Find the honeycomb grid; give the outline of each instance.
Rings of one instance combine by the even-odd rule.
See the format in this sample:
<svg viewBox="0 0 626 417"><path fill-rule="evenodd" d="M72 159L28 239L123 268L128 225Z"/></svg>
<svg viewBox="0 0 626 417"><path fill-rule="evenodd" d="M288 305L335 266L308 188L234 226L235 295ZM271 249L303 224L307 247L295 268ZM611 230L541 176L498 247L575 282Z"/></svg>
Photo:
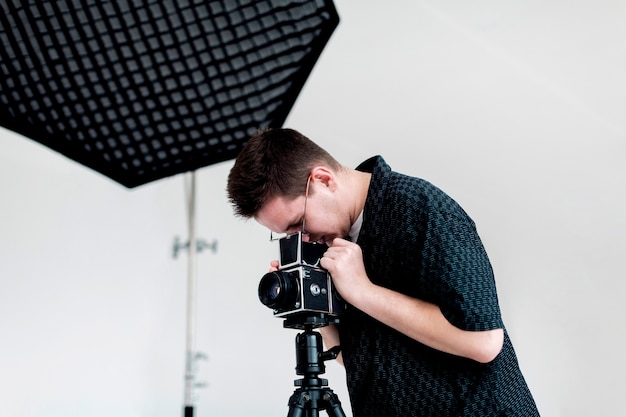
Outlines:
<svg viewBox="0 0 626 417"><path fill-rule="evenodd" d="M29 137L129 187L233 158L257 128L281 126L318 57L338 23L338 17L331 1L243 0L219 1L192 0L96 1L47 1L29 2L0 0L0 121L3 126Z"/></svg>

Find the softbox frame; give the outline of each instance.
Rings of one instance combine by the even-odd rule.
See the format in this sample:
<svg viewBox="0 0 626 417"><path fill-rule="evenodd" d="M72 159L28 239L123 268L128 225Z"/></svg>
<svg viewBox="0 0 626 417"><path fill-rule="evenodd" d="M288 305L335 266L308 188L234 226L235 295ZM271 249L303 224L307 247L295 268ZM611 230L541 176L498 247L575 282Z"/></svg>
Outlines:
<svg viewBox="0 0 626 417"><path fill-rule="evenodd" d="M176 174L234 158L250 136L261 128L282 126L313 67L339 21L333 2L329 0L41 0L34 1L0 0L0 124L40 143L130 188Z"/></svg>

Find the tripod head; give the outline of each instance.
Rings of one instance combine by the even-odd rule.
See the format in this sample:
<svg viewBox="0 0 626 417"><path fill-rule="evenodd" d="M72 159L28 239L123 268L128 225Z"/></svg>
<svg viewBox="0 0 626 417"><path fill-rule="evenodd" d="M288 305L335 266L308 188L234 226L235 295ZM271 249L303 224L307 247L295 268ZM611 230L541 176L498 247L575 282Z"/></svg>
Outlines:
<svg viewBox="0 0 626 417"><path fill-rule="evenodd" d="M332 324L339 324L339 319L335 316L330 316L323 313L308 313L289 316L284 321L284 327L305 330L296 336L296 356L297 362L296 371L298 375L304 375L315 378L320 374L325 373L324 361L336 359L340 351L340 346L335 346L324 353L322 338L320 333L313 330Z"/></svg>
<svg viewBox="0 0 626 417"><path fill-rule="evenodd" d="M288 417L310 417L319 415L319 410L326 410L330 417L345 417L339 399L328 386L328 380L318 377L325 372L325 361L337 358L341 348L337 346L324 352L322 337L320 332L313 330L340 321L335 317L330 317L322 313L309 314L305 315L293 315L285 319L284 327L305 330L296 336L296 356L297 362L296 373L304 377L294 381L294 385L298 387L289 400L289 410Z"/></svg>

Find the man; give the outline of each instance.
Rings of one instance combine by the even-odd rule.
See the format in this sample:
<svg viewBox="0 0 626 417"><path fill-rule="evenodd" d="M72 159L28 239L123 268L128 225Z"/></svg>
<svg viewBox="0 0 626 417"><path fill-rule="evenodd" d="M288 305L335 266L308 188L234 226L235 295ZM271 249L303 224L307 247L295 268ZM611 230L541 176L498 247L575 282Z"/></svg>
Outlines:
<svg viewBox="0 0 626 417"><path fill-rule="evenodd" d="M442 191L424 180L393 172L381 157L374 157L354 169L343 166L324 150L296 131L288 129L262 131L248 142L237 158L228 178L228 194L237 215L254 219L276 233L291 233L304 230L304 239L329 245L320 263L331 275L336 289L348 305L339 325L321 328L326 347L340 345L354 417L465 416L507 416L532 417L540 415L519 368L515 353L501 319L492 269L473 222L459 205Z"/></svg>

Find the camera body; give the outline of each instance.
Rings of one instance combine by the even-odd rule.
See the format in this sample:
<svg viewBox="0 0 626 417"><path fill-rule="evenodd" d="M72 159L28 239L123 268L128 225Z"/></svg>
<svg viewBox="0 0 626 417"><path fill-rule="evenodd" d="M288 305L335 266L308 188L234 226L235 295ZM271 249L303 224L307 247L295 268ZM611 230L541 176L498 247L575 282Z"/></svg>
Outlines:
<svg viewBox="0 0 626 417"><path fill-rule="evenodd" d="M303 241L301 231L283 238L279 240L280 252L280 265L278 270L264 275L259 285L259 299L265 305L273 309L275 317L290 317L304 315L322 314L326 317L338 317L343 311L345 305L334 288L330 274L320 266L321 257L327 249L326 245Z"/></svg>

